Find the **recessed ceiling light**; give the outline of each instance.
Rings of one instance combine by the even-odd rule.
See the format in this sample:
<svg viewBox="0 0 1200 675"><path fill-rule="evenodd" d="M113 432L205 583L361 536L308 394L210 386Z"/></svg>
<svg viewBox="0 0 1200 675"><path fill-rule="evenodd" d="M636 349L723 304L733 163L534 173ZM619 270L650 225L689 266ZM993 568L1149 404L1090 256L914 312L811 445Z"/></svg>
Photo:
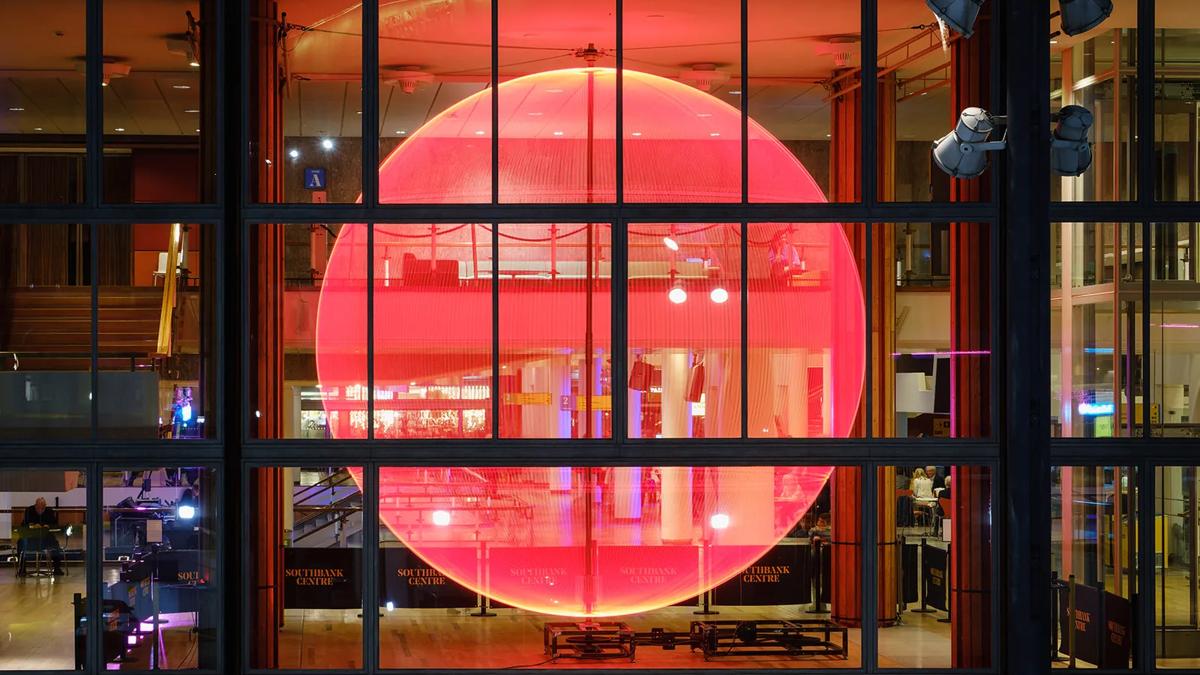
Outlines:
<svg viewBox="0 0 1200 675"><path fill-rule="evenodd" d="M10 107L7 109L11 112L20 112L26 110L22 107L18 107L14 106L15 107Z"/></svg>
<svg viewBox="0 0 1200 675"><path fill-rule="evenodd" d="M361 110L359 110L355 112L357 115L361 115L363 114Z"/></svg>
<svg viewBox="0 0 1200 675"><path fill-rule="evenodd" d="M200 133L200 128L196 128L195 131L195 133Z"/></svg>
<svg viewBox="0 0 1200 675"><path fill-rule="evenodd" d="M545 91L548 93L562 93L564 89L558 88L552 88Z"/></svg>
<svg viewBox="0 0 1200 675"><path fill-rule="evenodd" d="M1050 44L1058 44L1058 42L1059 41L1051 39L1053 40L1050 40Z"/></svg>
<svg viewBox="0 0 1200 675"><path fill-rule="evenodd" d="M196 68L200 68L200 63L194 60L189 62L190 67Z"/></svg>
<svg viewBox="0 0 1200 675"><path fill-rule="evenodd" d="M741 90L731 90L727 93L734 96L741 95Z"/></svg>
<svg viewBox="0 0 1200 675"><path fill-rule="evenodd" d="M327 138L321 140L321 144L322 148L328 151L334 149L334 144L332 140Z"/></svg>
<svg viewBox="0 0 1200 675"><path fill-rule="evenodd" d="M125 130L125 128L121 127L116 127L114 130L114 131L119 132L124 132Z"/></svg>
<svg viewBox="0 0 1200 675"><path fill-rule="evenodd" d="M194 109L185 109L184 111L185 113L194 114L198 114L200 110L192 108Z"/></svg>
<svg viewBox="0 0 1200 675"><path fill-rule="evenodd" d="M528 115L531 116L541 116L544 114L541 112L529 112Z"/></svg>
<svg viewBox="0 0 1200 675"><path fill-rule="evenodd" d="M827 138L831 138L831 135L832 134L828 133L824 136Z"/></svg>
<svg viewBox="0 0 1200 675"><path fill-rule="evenodd" d="M702 112L701 113L697 113L697 117L703 118L707 118L712 116L712 113Z"/></svg>
<svg viewBox="0 0 1200 675"><path fill-rule="evenodd" d="M35 126L34 131L43 131L43 128L41 127L36 127Z"/></svg>
<svg viewBox="0 0 1200 675"><path fill-rule="evenodd" d="M291 149L288 154L292 159L296 159L298 158L300 154L298 150L296 149Z"/></svg>
<svg viewBox="0 0 1200 675"><path fill-rule="evenodd" d="M710 132L710 137L716 137L720 136L720 133L718 132Z"/></svg>
<svg viewBox="0 0 1200 675"><path fill-rule="evenodd" d="M635 137L639 137L642 136L642 132L636 131L634 132L632 132L631 135Z"/></svg>
<svg viewBox="0 0 1200 675"><path fill-rule="evenodd" d="M480 135L481 136L485 134L486 132L483 130L477 130L473 133L476 135Z"/></svg>
<svg viewBox="0 0 1200 675"><path fill-rule="evenodd" d="M173 89L182 90L186 90L191 88L191 86L186 84L176 84L171 86Z"/></svg>
<svg viewBox="0 0 1200 675"><path fill-rule="evenodd" d="M395 134L402 135L406 135L406 130L397 130L396 129Z"/></svg>
<svg viewBox="0 0 1200 675"><path fill-rule="evenodd" d="M552 132L554 136L563 136L564 132L560 130L556 130Z"/></svg>

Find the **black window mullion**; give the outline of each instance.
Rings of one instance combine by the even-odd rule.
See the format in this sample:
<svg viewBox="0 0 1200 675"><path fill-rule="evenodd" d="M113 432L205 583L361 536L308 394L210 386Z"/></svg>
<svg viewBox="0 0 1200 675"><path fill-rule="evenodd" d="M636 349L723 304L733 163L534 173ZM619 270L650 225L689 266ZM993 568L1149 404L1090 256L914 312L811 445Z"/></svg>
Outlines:
<svg viewBox="0 0 1200 675"><path fill-rule="evenodd" d="M1134 608L1135 616L1134 625L1143 627L1140 635L1135 633L1133 641L1137 651L1133 654L1134 668L1147 672L1154 670L1157 634L1155 630L1155 565L1154 560L1156 527L1155 508L1155 468L1152 462L1144 461L1138 464L1137 497L1137 531L1137 582Z"/></svg>
<svg viewBox="0 0 1200 675"><path fill-rule="evenodd" d="M1137 5L1137 27L1136 34L1137 44L1136 75L1137 81L1135 85L1137 111L1136 120L1136 132L1139 142L1137 148L1137 203L1144 209L1152 207L1156 200L1157 179L1155 163L1155 38L1157 34L1155 25L1155 0L1138 0ZM1115 86L1120 86L1119 79Z"/></svg>
<svg viewBox="0 0 1200 675"><path fill-rule="evenodd" d="M375 434L375 408L376 396L375 371L374 292L374 243L375 223L371 222L366 224L367 229L365 262L366 266L366 347L368 395L367 404L366 438L374 440Z"/></svg>
<svg viewBox="0 0 1200 675"><path fill-rule="evenodd" d="M86 536L85 565L86 583L85 588L87 627L86 642L86 669L91 672L102 672L105 668L103 655L102 628L105 624L101 621L102 607L101 592L103 577L102 562L103 556L102 473L99 464L92 463L86 466Z"/></svg>
<svg viewBox="0 0 1200 675"><path fill-rule="evenodd" d="M877 96L878 92L877 77L877 0L862 0L861 13L862 52L861 53L860 86L862 90L861 129L862 134L859 161L862 168L860 172L862 202L868 210L873 210L878 203L877 194L877 174L876 168L878 154L876 149L878 133L877 114Z"/></svg>
<svg viewBox="0 0 1200 675"><path fill-rule="evenodd" d="M862 591L860 595L861 603L861 617L862 665L869 673L878 669L878 647L877 596L878 592L877 555L879 546L877 520L878 511L877 498L878 466L874 464L867 464L860 470L861 508L862 517L860 542L861 550L861 567Z"/></svg>
<svg viewBox="0 0 1200 675"><path fill-rule="evenodd" d="M363 99L360 104L362 128L361 132L362 146L362 204L369 208L378 204L379 126L379 41L378 0L367 0L362 3L363 36L362 53L362 85L361 90Z"/></svg>
<svg viewBox="0 0 1200 675"><path fill-rule="evenodd" d="M860 225L864 236L865 266L862 277L866 279L864 291L864 336L865 392L863 410L863 438L874 438L873 412L874 402L873 392L875 384L873 372L874 355L872 351L873 285L873 232L880 224L868 222Z"/></svg>
<svg viewBox="0 0 1200 675"><path fill-rule="evenodd" d="M628 366L627 362L628 346L627 323L627 223L622 219L612 224L611 237L610 312L612 359L610 376L612 400L612 439L617 448L621 448L628 437Z"/></svg>
<svg viewBox="0 0 1200 675"><path fill-rule="evenodd" d="M615 199L618 209L624 201L624 117L623 94L624 44L624 17L623 12L624 0L615 0L615 53L616 72L615 93L616 116L615 123ZM613 222L614 233L613 242L615 251L616 237L616 229L619 223ZM616 431L614 426L614 437L618 437ZM616 410L614 398L614 411ZM624 227L623 223L619 226Z"/></svg>
<svg viewBox="0 0 1200 675"><path fill-rule="evenodd" d="M741 348L740 359L740 391L741 397L740 434L741 438L748 438L749 410L749 385L748 381L749 371L748 311L749 297L749 276L748 272L749 264L749 223L744 221L739 224L741 228L740 247L740 343ZM747 91L743 83L743 92ZM743 163L743 171L747 165ZM743 100L749 97L743 95Z"/></svg>
<svg viewBox="0 0 1200 675"><path fill-rule="evenodd" d="M362 498L363 504L362 512L363 542L362 567L364 575L363 591L363 643L365 669L369 674L379 671L380 651L380 602L379 584L380 578L379 544L380 534L378 525L379 497L379 466L375 463L368 463L363 466L364 481Z"/></svg>
<svg viewBox="0 0 1200 675"><path fill-rule="evenodd" d="M749 202L749 162L748 143L749 97L750 99L748 68L748 6L749 0L740 0L740 35L739 40L740 48L739 55L741 70L740 85L741 89L740 104L740 161L741 165L740 180L741 203L745 204ZM743 381L746 373L743 369ZM745 407L743 398L743 411Z"/></svg>
<svg viewBox="0 0 1200 675"><path fill-rule="evenodd" d="M499 5L500 0L491 0L491 33L490 37L491 57L490 83L491 89L491 128L491 204L499 204L499 94L498 90L499 78ZM493 276L494 284L497 279L495 273L495 258L493 258Z"/></svg>
<svg viewBox="0 0 1200 675"><path fill-rule="evenodd" d="M102 0L88 0L86 9L85 76L85 205L93 209L102 202L103 128L103 37L103 13Z"/></svg>
<svg viewBox="0 0 1200 675"><path fill-rule="evenodd" d="M1144 220L1141 224L1142 248L1142 283L1141 294L1142 314L1141 318L1142 346L1142 370L1140 374L1143 402L1141 414L1142 438L1150 438L1152 434L1150 409L1155 403L1152 393L1152 376L1151 367L1152 363L1151 338L1151 281L1153 277L1153 257L1152 238L1157 235L1154 230L1156 224ZM1130 246L1130 256L1136 255L1136 246ZM1130 351L1129 358L1135 356L1136 352Z"/></svg>
<svg viewBox="0 0 1200 675"><path fill-rule="evenodd" d="M500 281L499 270L500 257L499 252L499 223L492 221L490 246L491 254L491 275L492 279L491 290L491 370L492 376L491 399L491 437L495 439L500 438L501 384L500 377L501 366L500 361L500 304L499 285Z"/></svg>
<svg viewBox="0 0 1200 675"><path fill-rule="evenodd" d="M99 258L99 225L93 221L90 225L81 226L89 231L89 262L87 269L90 285L90 326L91 330L90 343L90 376L89 393L91 438L96 439L99 435L99 404L100 400L99 383Z"/></svg>

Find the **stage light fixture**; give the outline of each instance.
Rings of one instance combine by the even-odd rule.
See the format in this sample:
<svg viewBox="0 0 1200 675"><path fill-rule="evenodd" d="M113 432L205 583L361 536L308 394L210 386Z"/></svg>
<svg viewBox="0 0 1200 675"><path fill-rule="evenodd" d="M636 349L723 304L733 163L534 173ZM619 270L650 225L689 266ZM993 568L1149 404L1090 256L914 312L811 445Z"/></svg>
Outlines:
<svg viewBox="0 0 1200 675"><path fill-rule="evenodd" d="M926 0L926 4L940 22L968 39L973 33L975 22L984 0Z"/></svg>
<svg viewBox="0 0 1200 675"><path fill-rule="evenodd" d="M1094 120L1093 114L1086 108L1076 105L1069 105L1062 108L1055 116L1056 125L1052 134L1050 157L1052 171L1065 176L1079 176L1089 168L1092 161L1092 148L1087 136Z"/></svg>
<svg viewBox="0 0 1200 675"><path fill-rule="evenodd" d="M675 252L679 251L679 244L673 237L669 236L664 236L662 240L664 245L667 248L672 251Z"/></svg>
<svg viewBox="0 0 1200 675"><path fill-rule="evenodd" d="M728 301L729 297L728 291L719 285L710 292L710 300L717 304L722 304Z"/></svg>
<svg viewBox="0 0 1200 675"><path fill-rule="evenodd" d="M955 129L934 143L932 152L934 161L941 170L955 178L968 179L979 176L987 167L987 150L1003 150L1006 146L1005 138L994 141L988 139L996 127L1006 124L1006 118L999 116L993 116L981 108L969 107L962 111Z"/></svg>
<svg viewBox="0 0 1200 675"><path fill-rule="evenodd" d="M177 518L184 520L190 520L194 518L196 514L196 510L194 506L185 504L179 506L177 509Z"/></svg>
<svg viewBox="0 0 1200 675"><path fill-rule="evenodd" d="M1110 16L1113 10L1113 0L1059 0L1062 31L1066 34L1072 36L1086 32L1098 26Z"/></svg>
<svg viewBox="0 0 1200 675"><path fill-rule="evenodd" d="M432 512L431 516L433 524L440 527L444 527L449 525L451 521L451 516L449 512L442 510L437 510Z"/></svg>

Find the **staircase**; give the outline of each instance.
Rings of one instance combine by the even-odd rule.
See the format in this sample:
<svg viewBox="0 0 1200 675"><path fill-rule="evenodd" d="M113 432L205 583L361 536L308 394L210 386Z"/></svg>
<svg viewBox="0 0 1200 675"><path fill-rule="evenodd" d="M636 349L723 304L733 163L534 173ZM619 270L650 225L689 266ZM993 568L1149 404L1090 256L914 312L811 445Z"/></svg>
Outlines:
<svg viewBox="0 0 1200 675"><path fill-rule="evenodd" d="M309 548L328 548L361 545L362 531L362 493L347 471L341 469L329 474L313 485L294 487L293 498L294 519L291 540L291 546Z"/></svg>
<svg viewBox="0 0 1200 675"><path fill-rule="evenodd" d="M63 286L59 287L9 288L0 295L0 351L18 354L22 370L79 370L79 359L91 359L91 288ZM128 369L131 362L143 361L156 354L164 289L151 287L103 287L99 289L98 324L98 350L102 369Z"/></svg>

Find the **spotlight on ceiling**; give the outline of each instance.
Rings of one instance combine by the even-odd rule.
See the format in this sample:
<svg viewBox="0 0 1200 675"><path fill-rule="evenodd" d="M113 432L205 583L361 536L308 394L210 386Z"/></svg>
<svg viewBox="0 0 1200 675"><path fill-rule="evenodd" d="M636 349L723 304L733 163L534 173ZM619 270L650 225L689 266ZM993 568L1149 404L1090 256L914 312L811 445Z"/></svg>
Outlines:
<svg viewBox="0 0 1200 675"><path fill-rule="evenodd" d="M729 297L728 291L722 287L718 286L710 291L710 300L717 304L722 304L728 301Z"/></svg>
<svg viewBox="0 0 1200 675"><path fill-rule="evenodd" d="M1062 108L1055 116L1056 125L1052 134L1050 157L1052 171L1065 176L1079 176L1089 168L1092 160L1092 148L1087 136L1094 120L1093 115L1088 109L1077 105L1069 105Z"/></svg>
<svg viewBox="0 0 1200 675"><path fill-rule="evenodd" d="M334 148L334 144L332 140L327 138L321 140L321 147L325 150L331 150Z"/></svg>
<svg viewBox="0 0 1200 675"><path fill-rule="evenodd" d="M974 26L976 19L984 0L926 0L926 4L938 20L954 31L968 38L973 34Z"/></svg>
<svg viewBox="0 0 1200 675"><path fill-rule="evenodd" d="M668 299L675 304L681 304L687 301L688 295L681 282L675 281L668 293Z"/></svg>
<svg viewBox="0 0 1200 675"><path fill-rule="evenodd" d="M663 244L670 250L674 252L679 251L679 244L673 237L669 236L664 236L662 240Z"/></svg>
<svg viewBox="0 0 1200 675"><path fill-rule="evenodd" d="M987 157L985 153L990 150L1003 150L1006 146L1005 138L991 142L989 137L996 127L1004 125L1006 121L1004 117L990 115L987 111L977 107L969 107L962 111L955 129L934 143L932 152L934 161L942 171L955 178L966 179L977 177L987 168Z"/></svg>
<svg viewBox="0 0 1200 675"><path fill-rule="evenodd" d="M436 510L432 512L432 520L433 524L440 527L444 527L450 525L451 521L451 514L444 510Z"/></svg>
<svg viewBox="0 0 1200 675"><path fill-rule="evenodd" d="M1086 32L1098 26L1111 15L1113 8L1113 0L1060 0L1061 28L1066 35L1073 36Z"/></svg>
<svg viewBox="0 0 1200 675"><path fill-rule="evenodd" d="M300 155L299 151L296 149L291 149L288 154L293 159L298 159Z"/></svg>

